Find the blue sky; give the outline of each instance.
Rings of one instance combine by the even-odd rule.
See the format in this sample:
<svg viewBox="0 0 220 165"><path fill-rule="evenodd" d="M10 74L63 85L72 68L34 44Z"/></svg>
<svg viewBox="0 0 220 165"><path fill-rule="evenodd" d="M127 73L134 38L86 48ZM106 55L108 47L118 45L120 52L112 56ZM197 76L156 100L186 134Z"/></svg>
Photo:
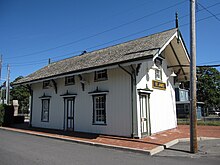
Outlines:
<svg viewBox="0 0 220 165"><path fill-rule="evenodd" d="M20 75L25 76L47 65L49 57L52 62L80 54L83 50L90 51L95 50L112 45L148 35L154 33L162 31L175 27L175 12L177 11L179 15L179 21L180 29L189 51L189 16L190 0L97 0L0 0L0 52L3 56L3 62L2 79L6 79L6 67L9 63L11 67L11 82ZM219 53L220 23L220 0L197 0L200 5L197 5L197 65L216 64L220 63ZM212 14L202 8L202 6L206 7ZM214 13L218 18L212 17Z"/></svg>

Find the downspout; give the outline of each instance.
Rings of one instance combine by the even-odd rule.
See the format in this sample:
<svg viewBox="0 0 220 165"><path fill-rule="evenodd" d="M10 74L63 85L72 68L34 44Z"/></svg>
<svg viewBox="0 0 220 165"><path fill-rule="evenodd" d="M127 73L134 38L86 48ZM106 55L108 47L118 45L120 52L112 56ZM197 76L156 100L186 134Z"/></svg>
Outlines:
<svg viewBox="0 0 220 165"><path fill-rule="evenodd" d="M32 127L32 117L33 103L33 90L31 89L31 85L27 85L27 86L29 90L31 99L30 100L30 116L29 127Z"/></svg>
<svg viewBox="0 0 220 165"><path fill-rule="evenodd" d="M133 65L130 65L132 70L133 80L134 85L133 83L132 86L132 99L133 103L132 101L133 107L132 112L135 112L133 111L137 109L134 109L134 106L137 107L136 101L137 103L137 97L136 88L137 82L136 78L137 74L137 69L134 69ZM137 115L134 116L137 118L135 119L136 121L136 127L135 125L136 129L137 132L135 133L133 129L133 137L134 139L134 135L137 133L138 136L138 124ZM134 117L133 113L132 115L133 115L132 122L133 122L132 124L134 123L133 119ZM135 88L134 90L134 86L135 84ZM136 100L134 103L134 99ZM137 111L135 113L137 114ZM135 91L135 96L134 94Z"/></svg>
<svg viewBox="0 0 220 165"><path fill-rule="evenodd" d="M134 118L133 114L134 108L134 101L133 97L134 91L133 82L134 84L134 79L133 74L128 71L119 64L118 67L119 65L119 69L120 68L128 74L130 75L131 79L131 104L132 114L131 112L132 120L132 128L131 126L132 130L132 138L134 138L134 133L135 135L134 130Z"/></svg>

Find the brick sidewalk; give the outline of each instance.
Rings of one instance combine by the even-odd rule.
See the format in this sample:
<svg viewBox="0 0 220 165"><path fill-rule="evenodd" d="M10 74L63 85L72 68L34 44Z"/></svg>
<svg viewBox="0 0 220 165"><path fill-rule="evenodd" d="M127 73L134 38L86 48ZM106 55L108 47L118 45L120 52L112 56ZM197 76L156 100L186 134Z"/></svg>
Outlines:
<svg viewBox="0 0 220 165"><path fill-rule="evenodd" d="M2 127L2 129L4 129L19 132L41 136L48 137L65 140L96 145L107 146L115 148L121 148L133 150L150 152L158 148L163 149L166 144L173 141L177 139L185 138L189 138L189 126L185 125L179 125L178 128L166 131L141 139L136 139L114 136L102 135L90 134L86 133L70 132L61 131L45 129L35 128L22 127L20 128ZM198 126L198 137L220 138L220 127L218 126Z"/></svg>

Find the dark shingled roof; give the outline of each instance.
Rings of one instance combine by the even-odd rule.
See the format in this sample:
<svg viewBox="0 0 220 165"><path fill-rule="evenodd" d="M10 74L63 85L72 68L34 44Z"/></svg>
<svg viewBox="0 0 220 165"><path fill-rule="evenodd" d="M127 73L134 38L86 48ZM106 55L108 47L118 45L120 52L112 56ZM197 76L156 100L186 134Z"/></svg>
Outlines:
<svg viewBox="0 0 220 165"><path fill-rule="evenodd" d="M18 84L26 83L47 78L54 77L65 74L77 72L94 68L105 66L122 63L125 62L138 60L142 58L143 59L156 54L160 48L162 48L165 43L177 32L176 28L169 30L151 35L123 43L102 49L83 54L84 55L75 56L56 62L52 63L33 73L13 83Z"/></svg>

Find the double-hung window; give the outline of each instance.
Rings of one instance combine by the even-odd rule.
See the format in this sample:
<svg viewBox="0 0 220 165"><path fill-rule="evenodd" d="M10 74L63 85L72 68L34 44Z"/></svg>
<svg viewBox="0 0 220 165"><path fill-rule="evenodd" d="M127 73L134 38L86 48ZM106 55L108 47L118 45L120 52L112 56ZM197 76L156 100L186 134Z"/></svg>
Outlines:
<svg viewBox="0 0 220 165"><path fill-rule="evenodd" d="M105 126L106 122L106 96L105 94L103 95L94 95L93 98L93 124L104 124Z"/></svg>
<svg viewBox="0 0 220 165"><path fill-rule="evenodd" d="M48 99L42 99L42 108L41 121L44 122L49 122L49 106L50 100Z"/></svg>
<svg viewBox="0 0 220 165"><path fill-rule="evenodd" d="M96 71L95 74L95 81L103 81L108 79L107 75L107 71L105 68L104 70Z"/></svg>
<svg viewBox="0 0 220 165"><path fill-rule="evenodd" d="M66 77L65 78L65 85L74 85L75 83L75 77L73 76L68 76Z"/></svg>
<svg viewBox="0 0 220 165"><path fill-rule="evenodd" d="M156 58L155 63L158 68L159 69L155 69L155 80L160 80L161 82L162 78L162 60L158 59L157 60Z"/></svg>
<svg viewBox="0 0 220 165"><path fill-rule="evenodd" d="M46 80L48 81L43 81L43 89L48 89L51 85L50 84L50 80Z"/></svg>
<svg viewBox="0 0 220 165"><path fill-rule="evenodd" d="M156 69L155 72L155 80L162 80L162 71L160 69Z"/></svg>

